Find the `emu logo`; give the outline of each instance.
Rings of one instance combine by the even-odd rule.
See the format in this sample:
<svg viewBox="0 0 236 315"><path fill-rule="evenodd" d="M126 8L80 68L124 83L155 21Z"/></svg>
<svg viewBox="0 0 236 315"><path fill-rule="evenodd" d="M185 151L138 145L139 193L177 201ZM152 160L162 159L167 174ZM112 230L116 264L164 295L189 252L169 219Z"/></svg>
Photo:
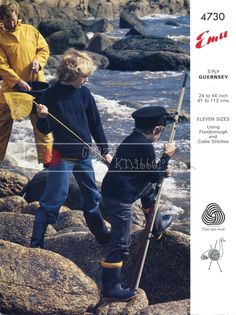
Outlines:
<svg viewBox="0 0 236 315"><path fill-rule="evenodd" d="M226 31L219 34L219 36L210 36L207 38L204 37L205 34L210 32L207 30L202 33L196 38L198 42L197 41L196 48L202 48L207 45L219 41L217 40L222 40L223 38L227 38L228 32Z"/></svg>
<svg viewBox="0 0 236 315"><path fill-rule="evenodd" d="M202 215L202 221L207 225L221 225L225 220L225 215L224 213L218 204L214 203L210 203L206 208Z"/></svg>

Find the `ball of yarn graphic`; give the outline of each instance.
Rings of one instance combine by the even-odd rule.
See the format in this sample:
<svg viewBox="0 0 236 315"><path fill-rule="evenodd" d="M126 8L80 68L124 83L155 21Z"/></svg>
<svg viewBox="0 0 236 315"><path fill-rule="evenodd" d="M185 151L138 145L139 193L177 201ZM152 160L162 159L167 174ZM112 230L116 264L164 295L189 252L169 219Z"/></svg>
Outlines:
<svg viewBox="0 0 236 315"><path fill-rule="evenodd" d="M225 215L224 213L218 204L214 203L210 203L206 208L202 215L202 221L207 225L218 225L222 224L225 220Z"/></svg>
<svg viewBox="0 0 236 315"><path fill-rule="evenodd" d="M215 261L219 260L220 256L220 254L219 250L216 249L212 249L210 250L208 255L211 260Z"/></svg>

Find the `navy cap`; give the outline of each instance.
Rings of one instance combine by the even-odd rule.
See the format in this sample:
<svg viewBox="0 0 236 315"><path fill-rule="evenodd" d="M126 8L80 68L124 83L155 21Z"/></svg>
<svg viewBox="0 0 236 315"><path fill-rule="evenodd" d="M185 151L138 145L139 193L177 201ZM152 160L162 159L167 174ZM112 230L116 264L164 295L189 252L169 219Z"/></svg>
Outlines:
<svg viewBox="0 0 236 315"><path fill-rule="evenodd" d="M162 126L166 126L166 112L165 108L158 106L150 106L137 110L131 114L133 115L132 116L135 120L135 127L140 128L153 128L156 126L160 125Z"/></svg>

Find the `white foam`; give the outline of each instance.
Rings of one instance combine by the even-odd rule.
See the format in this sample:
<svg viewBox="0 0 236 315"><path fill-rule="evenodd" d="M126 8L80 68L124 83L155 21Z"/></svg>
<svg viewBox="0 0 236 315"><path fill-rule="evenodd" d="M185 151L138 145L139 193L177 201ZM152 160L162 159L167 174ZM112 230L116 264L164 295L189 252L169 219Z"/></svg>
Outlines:
<svg viewBox="0 0 236 315"><path fill-rule="evenodd" d="M104 97L100 95L94 95L95 100L97 104L99 111L102 111L109 115L113 116L114 118L125 119L130 120L131 114L135 109L124 105L119 104L119 102L114 100L109 100Z"/></svg>
<svg viewBox="0 0 236 315"><path fill-rule="evenodd" d="M154 19L152 20L161 19L176 19L180 17L181 16L176 15L160 14L150 14L152 15L148 15L140 18L142 20L150 20Z"/></svg>
<svg viewBox="0 0 236 315"><path fill-rule="evenodd" d="M171 199L180 198L182 199L189 198L189 190L182 188L176 186L176 182L174 178L172 177L168 178L167 177L164 181L163 188L163 196L166 196L166 198Z"/></svg>

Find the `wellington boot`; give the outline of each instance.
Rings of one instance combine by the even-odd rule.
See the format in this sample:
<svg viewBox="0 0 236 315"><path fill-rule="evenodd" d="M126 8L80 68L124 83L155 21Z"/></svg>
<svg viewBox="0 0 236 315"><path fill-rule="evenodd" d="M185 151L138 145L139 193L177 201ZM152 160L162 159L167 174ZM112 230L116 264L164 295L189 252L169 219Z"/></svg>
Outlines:
<svg viewBox="0 0 236 315"><path fill-rule="evenodd" d="M133 299L136 295L136 291L131 290L122 288L121 283L121 272L122 262L116 263L108 263L104 261L100 264L102 265L102 277L103 293L103 297L106 298L119 301L127 301Z"/></svg>
<svg viewBox="0 0 236 315"><path fill-rule="evenodd" d="M44 239L46 232L48 224L44 222L39 221L35 221L34 224L32 236L30 244L30 247L37 248L43 248L44 244Z"/></svg>

